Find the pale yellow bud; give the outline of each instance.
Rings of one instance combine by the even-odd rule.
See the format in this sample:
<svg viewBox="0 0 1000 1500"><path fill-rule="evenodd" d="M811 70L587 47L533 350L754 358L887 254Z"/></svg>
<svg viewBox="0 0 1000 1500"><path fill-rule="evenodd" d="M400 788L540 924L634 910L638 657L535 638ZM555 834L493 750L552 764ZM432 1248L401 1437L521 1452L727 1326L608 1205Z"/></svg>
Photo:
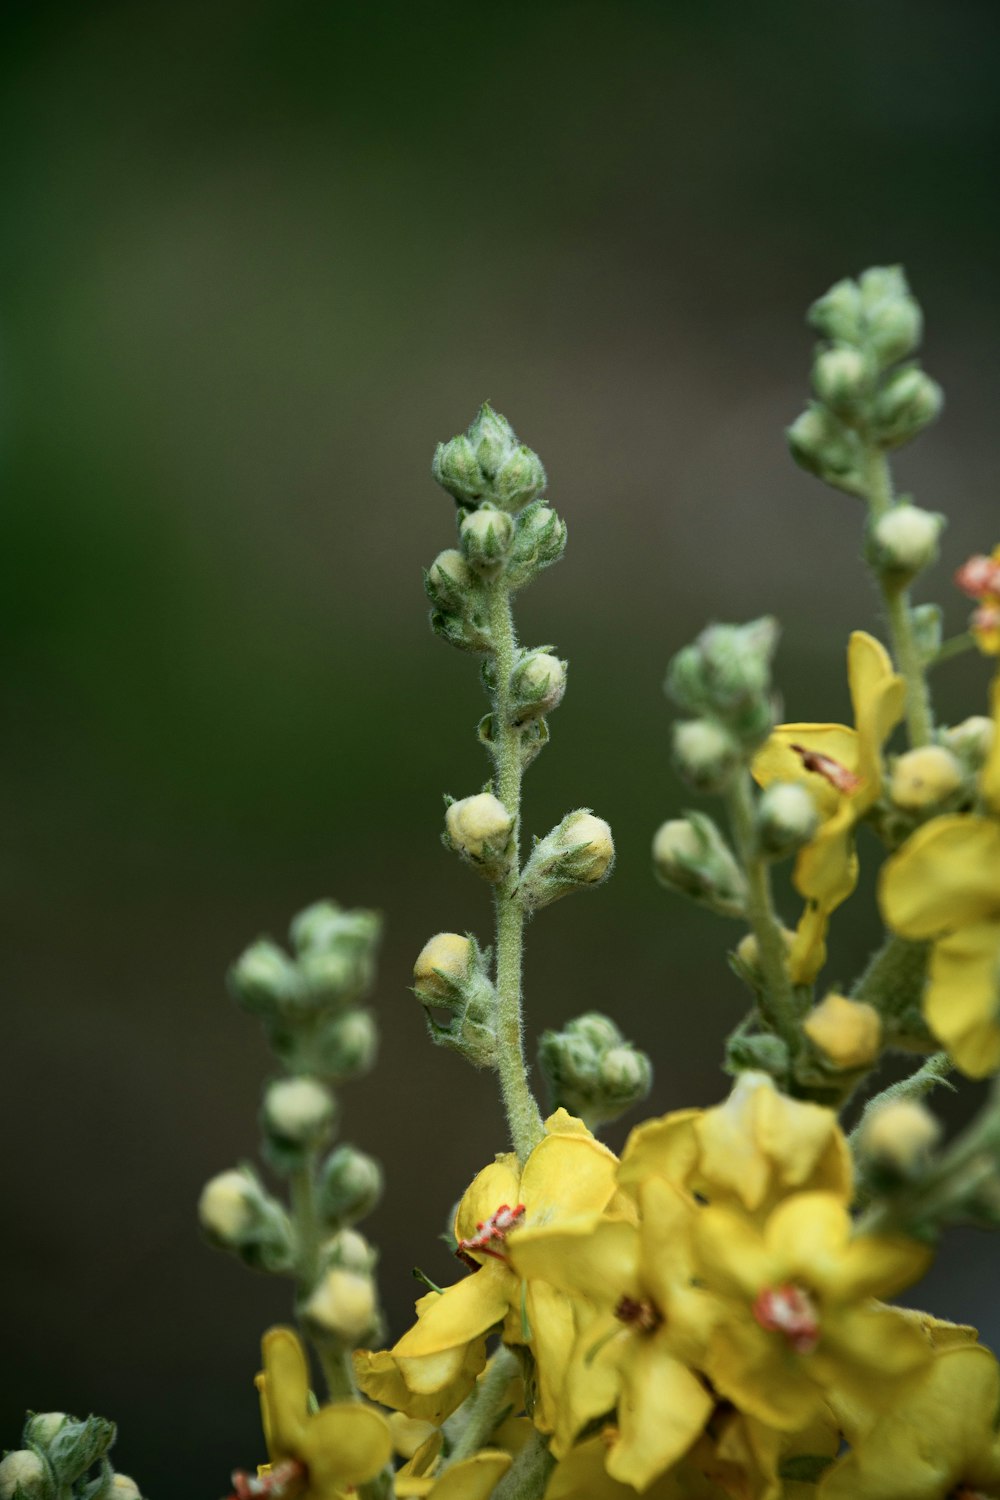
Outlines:
<svg viewBox="0 0 1000 1500"><path fill-rule="evenodd" d="M328 1241L324 1247L324 1254L332 1264L345 1270L361 1273L370 1271L374 1260L374 1253L371 1245L364 1235L352 1228L344 1228Z"/></svg>
<svg viewBox="0 0 1000 1500"><path fill-rule="evenodd" d="M944 524L944 517L907 503L901 503L894 506L881 517L874 527L873 534L879 560L883 567L903 573L913 574L928 566L936 559L938 539Z"/></svg>
<svg viewBox="0 0 1000 1500"><path fill-rule="evenodd" d="M432 583L441 588L459 591L467 589L472 581L472 575L462 553L456 549L446 549L440 553L431 565L429 572Z"/></svg>
<svg viewBox="0 0 1000 1500"><path fill-rule="evenodd" d="M26 1500L36 1495L41 1495L48 1490L46 1467L41 1458L31 1450L13 1450L0 1463L0 1500L13 1500L14 1494L23 1495Z"/></svg>
<svg viewBox="0 0 1000 1500"><path fill-rule="evenodd" d="M453 994L450 981L456 984L466 977L472 955L472 943L468 937L449 932L437 934L429 940L419 954L414 967L415 987L422 998L447 1000Z"/></svg>
<svg viewBox="0 0 1000 1500"><path fill-rule="evenodd" d="M113 1477L110 1494L113 1500L141 1500L141 1493L135 1481L128 1475L117 1473Z"/></svg>
<svg viewBox="0 0 1000 1500"><path fill-rule="evenodd" d="M996 731L992 719L983 715L974 715L943 732L942 738L947 748L958 755L967 756L972 763L978 766L986 759L992 746Z"/></svg>
<svg viewBox="0 0 1000 1500"><path fill-rule="evenodd" d="M335 1266L325 1273L306 1304L305 1313L311 1322L350 1345L355 1345L370 1331L375 1320L376 1308L375 1289L371 1277L365 1274Z"/></svg>
<svg viewBox="0 0 1000 1500"><path fill-rule="evenodd" d="M832 992L812 1011L803 1024L804 1031L813 1043L835 1067L845 1069L862 1067L877 1059L881 1044L881 1019L877 1011L867 1003L855 1001Z"/></svg>
<svg viewBox="0 0 1000 1500"><path fill-rule="evenodd" d="M758 973L760 969L760 952L758 939L753 932L747 932L737 945L735 952L738 959L751 973ZM785 949L790 952L796 936L794 931L782 926L780 930Z"/></svg>
<svg viewBox="0 0 1000 1500"><path fill-rule="evenodd" d="M271 1084L265 1094L264 1109L267 1125L278 1135L294 1143L305 1144L322 1137L332 1122L335 1105L330 1091L318 1081L307 1077L300 1077L281 1080Z"/></svg>
<svg viewBox="0 0 1000 1500"><path fill-rule="evenodd" d="M909 1100L889 1101L875 1111L866 1119L863 1130L863 1148L868 1155L908 1175L932 1152L941 1135L941 1126L932 1113L920 1102Z"/></svg>
<svg viewBox="0 0 1000 1500"><path fill-rule="evenodd" d="M248 1230L256 1219L255 1209L257 1197L254 1187L245 1174L235 1169L220 1174L209 1181L202 1190L198 1206L198 1216L203 1228L215 1239L228 1246L236 1243Z"/></svg>
<svg viewBox="0 0 1000 1500"><path fill-rule="evenodd" d="M411 1459L427 1440L433 1436L438 1430L432 1423L407 1416L401 1412L393 1412L387 1417L395 1451L406 1460Z"/></svg>
<svg viewBox="0 0 1000 1500"><path fill-rule="evenodd" d="M916 811L938 804L961 786L963 778L962 769L957 759L950 751L939 745L929 745L906 752L898 757L893 767L889 789L891 800L900 808Z"/></svg>
<svg viewBox="0 0 1000 1500"><path fill-rule="evenodd" d="M489 793L481 793L452 803L446 811L446 830L453 844L472 859L481 858L486 844L503 845L513 825L511 814L497 797Z"/></svg>
<svg viewBox="0 0 1000 1500"><path fill-rule="evenodd" d="M561 846L568 849L581 845L587 845L578 856L577 878L588 883L598 882L606 874L614 858L614 845L610 826L606 821L590 813L581 812L566 819L561 826L560 836Z"/></svg>

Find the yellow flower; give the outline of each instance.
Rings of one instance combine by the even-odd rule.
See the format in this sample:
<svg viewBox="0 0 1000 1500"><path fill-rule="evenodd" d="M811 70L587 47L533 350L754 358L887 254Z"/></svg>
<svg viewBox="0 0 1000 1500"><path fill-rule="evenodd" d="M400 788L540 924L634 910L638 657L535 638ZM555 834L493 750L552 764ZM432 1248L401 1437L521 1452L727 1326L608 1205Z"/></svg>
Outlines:
<svg viewBox="0 0 1000 1500"><path fill-rule="evenodd" d="M778 726L753 762L754 776L763 787L779 781L804 783L813 796L822 820L815 836L797 855L794 876L795 887L826 917L852 893L857 879L857 859L854 849L854 828L879 797L882 783L881 748L904 712L905 683L893 670L891 661L883 646L866 632L853 632L848 646L848 677L856 728L833 723L795 723Z"/></svg>
<svg viewBox="0 0 1000 1500"><path fill-rule="evenodd" d="M507 1341L521 1342L526 1321L539 1368L554 1370L568 1355L573 1330L572 1312L550 1289L530 1281L523 1287L509 1260L510 1242L529 1227L555 1223L561 1218L603 1211L615 1194L617 1159L565 1110L559 1110L546 1121L546 1136L532 1152L521 1171L515 1155L502 1156L476 1176L459 1205L454 1226L460 1253L475 1269L462 1280L423 1300L418 1320L393 1347L392 1354L407 1385L417 1394L433 1394L455 1380L465 1360L468 1345L505 1320ZM547 1392L542 1389L542 1424L546 1421Z"/></svg>
<svg viewBox="0 0 1000 1500"><path fill-rule="evenodd" d="M769 1075L748 1071L739 1075L726 1102L706 1111L686 1110L647 1122L633 1130L624 1149L619 1174L621 1185L628 1191L654 1173L708 1202L738 1204L753 1214L766 1214L784 1195L807 1188L827 1190L848 1199L852 1192L851 1154L834 1112L813 1103L796 1101L780 1093Z"/></svg>
<svg viewBox="0 0 1000 1500"><path fill-rule="evenodd" d="M804 1032L832 1066L841 1069L856 1069L871 1065L878 1058L881 1042L881 1019L877 1010L867 1003L855 1001L835 993L829 993L822 1002L810 1011L803 1023Z"/></svg>
<svg viewBox="0 0 1000 1500"><path fill-rule="evenodd" d="M484 1448L468 1459L460 1460L442 1472L438 1472L442 1441L440 1433L434 1433L395 1476L394 1493L398 1500L412 1500L428 1496L432 1500L487 1500L513 1461L509 1452Z"/></svg>
<svg viewBox="0 0 1000 1500"><path fill-rule="evenodd" d="M1000 985L1000 821L973 816L953 815L937 818L919 828L884 865L880 881L880 904L886 924L897 934L916 941L934 939L923 1006L928 1026L950 1053L958 1067L970 1077L983 1077L1000 1067Z"/></svg>
<svg viewBox="0 0 1000 1500"><path fill-rule="evenodd" d="M817 1492L818 1500L945 1500L949 1497L1000 1497L1000 1439L996 1431L996 1416L1000 1403L1000 1375L994 1357L980 1345L957 1344L939 1350L923 1380L859 1436L847 1429L853 1450L825 1474Z"/></svg>
<svg viewBox="0 0 1000 1500"><path fill-rule="evenodd" d="M894 1310L872 1299L892 1294L921 1276L929 1261L930 1252L910 1239L851 1235L851 1220L844 1202L830 1193L808 1192L788 1197L773 1211L762 1231L746 1215L726 1207L709 1205L697 1215L695 1234L700 1279L719 1299L723 1310L712 1332L704 1367L716 1390L745 1413L773 1427L793 1431L803 1428L824 1406L828 1396L843 1393L846 1399L877 1408L891 1398L901 1378L911 1375L930 1359L931 1347L919 1328Z"/></svg>
<svg viewBox="0 0 1000 1500"><path fill-rule="evenodd" d="M371 1399L411 1418L440 1425L469 1395L486 1363L486 1336L483 1335L442 1356L428 1356L419 1366L420 1371L435 1388L424 1393L411 1390L393 1353L389 1350L374 1352L358 1349L353 1356L355 1378L360 1389ZM430 1292L416 1303L418 1319L438 1300L439 1293ZM443 1370L448 1378L437 1384Z"/></svg>
<svg viewBox="0 0 1000 1500"><path fill-rule="evenodd" d="M309 1375L305 1354L297 1335L290 1328L276 1327L265 1333L262 1344L264 1370L257 1378L264 1430L273 1472L287 1470L287 1494L295 1500L340 1500L347 1490L374 1477L390 1461L393 1443L387 1421L374 1409L355 1402L331 1403L314 1412L309 1412Z"/></svg>
<svg viewBox="0 0 1000 1500"><path fill-rule="evenodd" d="M557 1466L551 1477L545 1493L545 1500L636 1500L633 1486L617 1481L606 1471L605 1464L610 1440L614 1441L614 1431L606 1429L604 1433L588 1439L573 1448ZM727 1492L705 1476L696 1465L682 1461L643 1491L644 1500L727 1500Z"/></svg>
<svg viewBox="0 0 1000 1500"><path fill-rule="evenodd" d="M652 1177L638 1187L641 1225L593 1215L550 1228L525 1229L513 1241L510 1252L517 1270L528 1279L540 1278L592 1313L581 1324L558 1409L559 1421L552 1452L563 1456L579 1429L617 1404L618 1435L606 1462L611 1479L644 1490L687 1451L703 1429L715 1403L690 1366L697 1361L709 1335L713 1301L692 1285L689 1225L697 1209L662 1178Z"/></svg>

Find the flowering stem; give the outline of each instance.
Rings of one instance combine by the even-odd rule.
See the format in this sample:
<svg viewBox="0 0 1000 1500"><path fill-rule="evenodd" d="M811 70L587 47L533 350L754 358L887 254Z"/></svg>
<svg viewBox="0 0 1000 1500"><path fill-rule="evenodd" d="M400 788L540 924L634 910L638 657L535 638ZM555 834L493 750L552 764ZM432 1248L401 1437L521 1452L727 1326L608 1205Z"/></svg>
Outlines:
<svg viewBox="0 0 1000 1500"><path fill-rule="evenodd" d="M536 1430L528 1442L519 1452L513 1464L493 1493L492 1500L539 1500L544 1493L555 1462L548 1450L547 1439Z"/></svg>
<svg viewBox="0 0 1000 1500"><path fill-rule="evenodd" d="M759 1008L766 1019L794 1052L798 1037L795 1021L795 1002L787 970L785 941L773 905L768 863L757 853L754 829L753 783L749 771L742 767L734 777L728 790L728 805L734 838L747 881L747 918L757 941L761 971L764 979Z"/></svg>
<svg viewBox="0 0 1000 1500"><path fill-rule="evenodd" d="M520 814L522 765L520 739L513 720L510 683L517 649L508 587L501 575L490 583L488 591L489 618L494 648L495 687L492 752L496 771L496 793L514 820L511 835L512 857L506 873L495 889L496 917L496 963L498 1070L503 1099L515 1152L522 1164L543 1135L542 1117L528 1081L523 1035L522 986L523 909L518 892L520 873Z"/></svg>
<svg viewBox="0 0 1000 1500"><path fill-rule="evenodd" d="M906 685L906 717L911 747L930 744L933 728L933 717L924 666L917 646L908 589L893 583L884 573L874 568L879 584L888 621L893 657ZM890 467L885 452L873 443L869 443L866 461L866 489L871 521L876 522L890 510L893 504L893 488Z"/></svg>
<svg viewBox="0 0 1000 1500"><path fill-rule="evenodd" d="M289 1182L292 1218L296 1249L297 1304L300 1317L302 1307L312 1292L319 1277L321 1232L316 1206L315 1181L316 1153L310 1152L302 1166L291 1173ZM353 1400L357 1395L347 1350L338 1339L321 1340L310 1336L319 1358L331 1400Z"/></svg>
<svg viewBox="0 0 1000 1500"><path fill-rule="evenodd" d="M461 1416L462 1423L445 1467L470 1457L488 1443L505 1410L510 1407L510 1385L520 1369L516 1355L504 1345L500 1345L493 1356L487 1369L456 1416Z"/></svg>

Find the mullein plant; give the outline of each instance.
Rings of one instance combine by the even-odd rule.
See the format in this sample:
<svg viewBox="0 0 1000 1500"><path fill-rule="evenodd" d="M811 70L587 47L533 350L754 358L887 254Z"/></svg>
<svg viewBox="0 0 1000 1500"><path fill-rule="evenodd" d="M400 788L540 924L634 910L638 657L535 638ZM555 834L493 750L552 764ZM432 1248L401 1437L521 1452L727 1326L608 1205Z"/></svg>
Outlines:
<svg viewBox="0 0 1000 1500"><path fill-rule="evenodd" d="M667 820L653 838L653 867L661 882L737 925L728 963L747 991L747 1014L724 1044L730 1094L711 1108L682 1108L636 1126L617 1159L597 1133L649 1093L651 1064L607 1016L592 1012L542 1036L538 1059L551 1110L541 1111L525 1058L522 991L524 924L551 901L603 882L616 857L610 827L589 808L574 809L530 843L521 827L521 777L549 740L548 720L566 692L566 664L552 647L518 644L512 598L564 553L567 527L546 500L543 464L489 405L434 457L433 476L457 504L457 546L441 552L425 575L435 632L479 659L489 706L477 729L491 772L483 787L446 801L443 842L493 889L495 928L489 947L472 934L438 932L417 956L413 983L433 1040L498 1078L510 1144L468 1184L452 1217L453 1281L426 1285L412 1324L387 1348L375 1282L376 1254L358 1227L382 1192L379 1164L337 1136L339 1086L374 1066L377 1032L365 1002L373 980L378 918L321 901L294 919L288 949L259 940L233 966L231 992L263 1024L277 1063L261 1102L262 1155L281 1194L250 1164L224 1171L205 1186L198 1211L206 1236L253 1268L292 1279L296 1324L265 1332L258 1389L267 1462L231 1477L235 1499L613 1500L638 1493L663 1500L958 1500L1000 1496L1000 1370L973 1330L888 1301L921 1278L946 1227L1000 1225L1000 673L979 713L953 726L935 722L928 671L968 648L1000 658L1000 549L963 561L954 580L975 605L967 630L943 641L941 607L912 601L911 589L937 556L944 518L893 492L889 456L939 415L942 393L915 359L923 316L899 268L875 268L835 286L812 307L814 400L788 430L792 455L806 470L860 502L866 561L881 596L881 634L855 631L845 646L853 723L780 722L773 672L778 623L713 624L671 661L665 686L682 716L672 733L675 765L694 791L718 800L721 821L700 809ZM111 1423L53 1413L29 1416L20 1447L0 1462L0 1500L137 1500L139 1487L110 1467ZM856 888L861 859L881 859L877 892L885 939L855 983L833 990L822 981L828 932ZM956 1078L995 1079L973 1122L947 1142L927 1097ZM901 1080L877 1089L875 1072L894 1053ZM773 888L781 864L790 877L779 914Z"/></svg>

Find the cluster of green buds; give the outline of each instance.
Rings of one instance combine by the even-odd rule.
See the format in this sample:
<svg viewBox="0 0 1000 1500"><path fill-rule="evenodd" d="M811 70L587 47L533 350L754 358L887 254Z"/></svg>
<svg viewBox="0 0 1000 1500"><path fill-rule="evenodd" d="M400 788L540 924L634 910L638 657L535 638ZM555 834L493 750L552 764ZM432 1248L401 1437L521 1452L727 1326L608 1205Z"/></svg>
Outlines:
<svg viewBox="0 0 1000 1500"><path fill-rule="evenodd" d="M0 1500L141 1500L140 1490L134 1480L125 1474L115 1472L107 1456L117 1436L114 1423L93 1415L83 1420L61 1412L29 1413L22 1434L22 1447L6 1453L0 1464Z"/></svg>
<svg viewBox="0 0 1000 1500"><path fill-rule="evenodd" d="M582 1119L592 1131L618 1118L648 1095L652 1082L652 1067L649 1057L626 1040L614 1022L602 1014L591 1011L571 1021L560 1031L549 1030L543 1033L539 1043L539 1065L547 1084L553 1109L562 1107Z"/></svg>
<svg viewBox="0 0 1000 1500"><path fill-rule="evenodd" d="M864 498L867 494L866 447L872 443L884 452L908 442L936 418L944 402L941 389L910 357L921 342L923 318L900 267L875 267L863 273L858 280L846 279L837 283L810 308L809 321L823 339L815 354L812 378L816 399L788 430L789 444L796 461L831 485ZM898 559L921 550L919 523L912 519L901 526ZM924 548L937 540L924 524ZM893 544L891 529L883 542L892 551Z"/></svg>
<svg viewBox="0 0 1000 1500"><path fill-rule="evenodd" d="M771 684L771 664L778 638L778 624L770 616L742 625L711 625L674 657L667 671L666 690L682 710L693 716L675 726L673 746L675 762L680 773L698 791L722 792L736 772L768 736L776 721L776 703Z"/></svg>
<svg viewBox="0 0 1000 1500"><path fill-rule="evenodd" d="M273 1172L289 1181L290 1199L287 1205L268 1189L250 1164L222 1172L205 1185L199 1201L199 1220L209 1241L256 1269L292 1277L296 1281L298 1315L321 1349L329 1345L341 1354L374 1335L379 1325L372 1247L355 1226L377 1205L383 1186L379 1163L348 1143L331 1147L339 1118L334 1086L369 1071L375 1059L377 1035L371 1012L362 1006L373 984L380 921L372 911L346 911L330 901L321 901L301 912L290 925L291 953L266 938L256 942L232 965L229 989L243 1008L260 1017L283 1074L265 1083L260 1110L261 1154Z"/></svg>

